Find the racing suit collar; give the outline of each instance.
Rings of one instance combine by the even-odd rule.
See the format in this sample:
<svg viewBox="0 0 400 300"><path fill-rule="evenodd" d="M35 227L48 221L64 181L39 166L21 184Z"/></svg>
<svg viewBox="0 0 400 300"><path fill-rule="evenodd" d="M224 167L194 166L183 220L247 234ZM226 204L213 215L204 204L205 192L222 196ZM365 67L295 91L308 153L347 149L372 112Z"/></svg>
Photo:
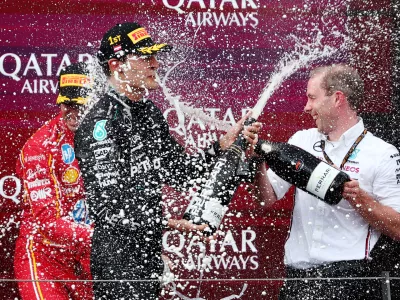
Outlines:
<svg viewBox="0 0 400 300"><path fill-rule="evenodd" d="M128 107L134 109L140 109L145 107L146 105L147 99L143 98L145 97L142 98L138 101L133 101L124 95L119 94L115 89L110 89L108 93L109 95L118 101L124 106L128 108Z"/></svg>

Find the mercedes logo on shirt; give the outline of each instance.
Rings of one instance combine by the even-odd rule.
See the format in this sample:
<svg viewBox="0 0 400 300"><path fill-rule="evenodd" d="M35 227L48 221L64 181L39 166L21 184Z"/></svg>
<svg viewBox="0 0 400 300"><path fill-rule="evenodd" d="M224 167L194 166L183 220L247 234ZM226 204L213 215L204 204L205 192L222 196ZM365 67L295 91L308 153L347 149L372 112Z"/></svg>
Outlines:
<svg viewBox="0 0 400 300"><path fill-rule="evenodd" d="M322 141L317 141L313 146L314 151L319 152L323 152L322 147Z"/></svg>

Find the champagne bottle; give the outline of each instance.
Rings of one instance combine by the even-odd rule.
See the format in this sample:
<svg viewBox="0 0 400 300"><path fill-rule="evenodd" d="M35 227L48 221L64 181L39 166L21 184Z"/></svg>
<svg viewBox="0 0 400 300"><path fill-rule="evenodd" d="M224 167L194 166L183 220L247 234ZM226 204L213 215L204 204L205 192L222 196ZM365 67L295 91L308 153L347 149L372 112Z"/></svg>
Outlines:
<svg viewBox="0 0 400 300"><path fill-rule="evenodd" d="M240 170L243 165L245 157L245 152L247 145L245 138L240 134L234 143L218 159L211 172L209 177L201 187L199 193L193 194L191 201L183 216L184 219L191 221L195 224L209 224L209 234L214 233L218 228L228 208L228 206L235 192L241 181ZM256 120L250 117L245 123L245 125L252 124Z"/></svg>
<svg viewBox="0 0 400 300"><path fill-rule="evenodd" d="M259 140L254 151L262 156L270 168L279 176L290 183L294 185L298 188L314 196L331 205L337 205L342 199L343 186L346 181L350 181L350 177L345 173L321 160L304 150L291 144L274 142Z"/></svg>

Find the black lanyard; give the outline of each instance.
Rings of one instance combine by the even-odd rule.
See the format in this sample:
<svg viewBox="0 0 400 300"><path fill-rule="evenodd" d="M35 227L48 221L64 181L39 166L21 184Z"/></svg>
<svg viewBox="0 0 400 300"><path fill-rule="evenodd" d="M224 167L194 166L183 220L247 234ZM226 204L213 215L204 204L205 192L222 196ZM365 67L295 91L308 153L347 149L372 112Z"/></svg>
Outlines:
<svg viewBox="0 0 400 300"><path fill-rule="evenodd" d="M365 136L367 133L367 129L364 129L364 130L358 137L354 143L345 156L340 166L340 169L342 169L346 163L353 152ZM330 165L334 165L334 164L325 151L325 141L323 140L321 140L321 148L325 159Z"/></svg>

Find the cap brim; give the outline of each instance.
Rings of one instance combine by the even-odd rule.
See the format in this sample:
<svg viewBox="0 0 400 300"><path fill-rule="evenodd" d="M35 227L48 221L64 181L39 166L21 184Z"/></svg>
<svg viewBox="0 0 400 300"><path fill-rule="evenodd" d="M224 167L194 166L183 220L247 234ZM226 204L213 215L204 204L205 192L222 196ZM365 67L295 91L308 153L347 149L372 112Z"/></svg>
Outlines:
<svg viewBox="0 0 400 300"><path fill-rule="evenodd" d="M172 46L164 43L162 44L155 44L151 46L147 47L142 47L136 50L139 53L146 55L151 55L155 54L159 52L169 52L172 50Z"/></svg>
<svg viewBox="0 0 400 300"><path fill-rule="evenodd" d="M63 96L59 94L59 95L56 102L57 105L64 104L62 103L69 104L73 104L84 105L88 102L88 98L80 97L68 98L70 97Z"/></svg>

